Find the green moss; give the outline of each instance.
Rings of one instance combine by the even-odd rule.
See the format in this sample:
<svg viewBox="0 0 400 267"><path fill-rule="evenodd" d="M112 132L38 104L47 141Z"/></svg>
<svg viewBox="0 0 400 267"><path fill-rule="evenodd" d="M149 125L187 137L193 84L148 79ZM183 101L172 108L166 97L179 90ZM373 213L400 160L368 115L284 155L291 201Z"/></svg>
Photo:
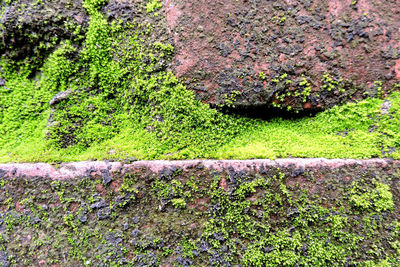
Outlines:
<svg viewBox="0 0 400 267"><path fill-rule="evenodd" d="M394 205L393 198L389 185L380 183L373 180L372 182L373 188L369 188L361 187L359 183L353 182L353 187L350 193L350 201L355 207L365 209L372 209L378 211L378 212L392 210L394 209Z"/></svg>
<svg viewBox="0 0 400 267"><path fill-rule="evenodd" d="M310 96L311 92L311 86L310 84L305 77L303 77L299 84L302 88L303 87L302 93L303 97L303 102L306 102L308 97Z"/></svg>
<svg viewBox="0 0 400 267"><path fill-rule="evenodd" d="M181 209L186 208L186 203L184 199L178 198L174 198L176 199L172 199L171 202L174 207L177 208Z"/></svg>
<svg viewBox="0 0 400 267"><path fill-rule="evenodd" d="M323 89L328 91L329 92L337 90L338 92L343 93L345 89L343 87L343 80L341 79L335 79L329 76L329 74L325 73L323 76L323 83L322 87Z"/></svg>
<svg viewBox="0 0 400 267"><path fill-rule="evenodd" d="M70 161L104 159L122 160L134 157L138 159L237 158L255 158L300 157L355 158L390 157L399 158L400 137L399 94L395 92L386 99L392 103L388 114L379 114L383 100L371 99L334 108L312 117L295 120L274 119L267 121L245 118L222 113L196 100L194 93L186 89L184 85L166 69L173 55L173 48L171 44L151 41L152 25L142 21L123 23L119 21L108 22L98 9L108 1L100 0L89 0L82 3L90 15L89 27L83 32L73 24L66 27L75 28L77 40L65 41L51 47L57 47L43 63L39 59L16 62L6 58L1 59L1 75L6 81L6 85L0 88L0 162L20 161ZM292 110L292 103L286 103L286 98L294 94L290 88L298 85L297 96L307 103L312 94L308 77L293 82L287 74L282 74L271 81L277 92L275 106ZM342 80L330 77L326 74L321 88L328 92L343 89ZM160 1L150 1L143 7L143 11L160 7ZM50 107L49 102L61 91L68 95ZM226 96L227 104L233 105L239 93L234 91ZM265 74L261 72L259 78L264 79Z"/></svg>
<svg viewBox="0 0 400 267"><path fill-rule="evenodd" d="M104 185L101 177L65 180L53 182L49 179L9 179L0 190L0 197L9 194L9 203L1 202L0 207L3 211L2 222L6 230L0 236L0 250L6 249L15 265L36 265L40 262L48 264L93 266L102 265L113 266L164 265L171 262L178 266L219 266L223 265L260 266L340 266L348 264L362 266L397 266L400 248L400 224L395 207L399 201L397 191L399 176L373 167L347 166L313 173L312 168L301 175L301 183L294 184L299 179L292 177L292 168L271 168L262 173L255 171L224 171L217 173L213 170L195 168L182 171L149 174L148 170L139 170L123 175L115 174L112 184ZM366 206L355 198L367 194L370 204ZM171 199L171 204L159 210L160 201L167 198ZM135 194L135 198L120 206L130 192ZM354 184L342 178L352 173ZM23 205L24 212L17 211L15 207ZM109 216L102 217L107 209L111 209Z"/></svg>
<svg viewBox="0 0 400 267"><path fill-rule="evenodd" d="M161 8L162 6L162 5L159 0L149 0L147 4L146 5L146 10L148 13L152 13L153 12L157 9Z"/></svg>

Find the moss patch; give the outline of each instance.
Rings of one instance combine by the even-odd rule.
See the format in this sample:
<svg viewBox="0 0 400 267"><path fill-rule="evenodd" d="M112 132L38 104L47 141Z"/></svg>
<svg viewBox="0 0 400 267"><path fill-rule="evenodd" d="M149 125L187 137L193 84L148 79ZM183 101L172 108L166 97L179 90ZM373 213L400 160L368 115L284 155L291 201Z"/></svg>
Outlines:
<svg viewBox="0 0 400 267"><path fill-rule="evenodd" d="M167 68L173 54L173 47L169 44L153 40L154 25L144 20L125 21L117 19L107 20L101 9L108 1L84 1L83 5L90 16L88 28L83 31L75 29L77 38L54 45L54 50L44 62L39 62L39 57L17 61L7 57L2 57L0 77L4 85L0 86L0 162L44 161L48 162L105 159L123 160L128 159L247 158L308 157L347 158L398 157L400 119L398 112L400 103L399 93L394 93L386 99L370 99L337 107L316 116L295 120L274 119L265 121L224 114L195 99L193 92L189 91ZM137 8L146 13L149 6L157 8L160 3L156 1L137 2ZM340 82L324 75L328 90L340 86ZM308 93L308 81L304 78L304 98ZM384 114L381 106L388 102L390 106Z"/></svg>
<svg viewBox="0 0 400 267"><path fill-rule="evenodd" d="M392 171L399 166L390 164L386 167L375 168L371 166L347 165L333 169L327 168L263 167L258 170L236 170L230 167L218 172L199 165L193 165L184 170L174 166L167 167L155 174L144 168L136 169L129 173L110 176L106 168L75 180L54 181L46 177L30 178L2 178L0 184L0 262L18 265L44 265L126 266L165 265L169 262L175 266L277 266L325 266L329 265L384 266L397 266L400 257L399 179L399 172Z"/></svg>

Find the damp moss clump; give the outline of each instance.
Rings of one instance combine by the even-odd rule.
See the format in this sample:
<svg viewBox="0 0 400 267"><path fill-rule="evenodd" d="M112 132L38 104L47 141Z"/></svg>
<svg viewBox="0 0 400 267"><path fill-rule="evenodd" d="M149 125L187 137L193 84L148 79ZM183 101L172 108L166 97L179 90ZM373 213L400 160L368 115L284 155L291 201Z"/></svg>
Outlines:
<svg viewBox="0 0 400 267"><path fill-rule="evenodd" d="M300 119L274 119L267 121L225 114L197 100L193 92L189 90L167 69L175 51L170 40L159 40L154 37L155 27L152 20L136 19L126 21L104 15L104 9L108 1L87 0L82 4L89 17L87 28L67 23L66 27L74 31L74 38L49 44L44 61L42 55L21 59L5 56L1 58L0 85L0 162L101 160L106 159L120 160L133 159L244 158L308 157L345 158L399 157L400 97L396 92L384 99L372 98L356 103L352 103L323 112L314 117L307 117ZM158 10L160 1L139 1L135 6L144 14ZM157 21L162 21L160 17L152 16ZM385 105L390 108L383 111ZM332 82L326 77L327 83Z"/></svg>
<svg viewBox="0 0 400 267"><path fill-rule="evenodd" d="M363 181L357 182L353 182L353 186L351 190L350 202L354 207L368 210L372 209L380 212L383 211L389 211L394 209L394 205L393 198L389 185L380 183L375 180L372 180L372 188L369 188L360 184L366 182L362 180Z"/></svg>
<svg viewBox="0 0 400 267"><path fill-rule="evenodd" d="M141 143L141 149L148 148L144 153L149 158L158 157L162 154L182 154L176 157L194 157L202 151L212 151L212 148L224 142L226 137L232 136L248 125L246 119L234 119L208 107L195 99L194 95L183 86L166 67L173 53L173 47L169 44L148 41L152 26L146 22L136 22L126 23L116 20L109 22L98 9L108 1L84 1L83 5L91 16L81 49L71 41L62 42L40 69L41 73L36 77L32 66L22 64L16 68L16 62L6 58L2 59L2 75L7 82L2 89L1 107L2 131L8 136L2 140L3 148L9 149L27 141L26 145L40 136L43 140L38 143L44 153L57 150L76 155L95 145L118 136L124 138L131 134L131 140L126 140L125 146L135 141ZM158 7L159 1L148 2L152 9ZM117 148L113 154L120 156ZM36 138L31 135L34 131Z"/></svg>

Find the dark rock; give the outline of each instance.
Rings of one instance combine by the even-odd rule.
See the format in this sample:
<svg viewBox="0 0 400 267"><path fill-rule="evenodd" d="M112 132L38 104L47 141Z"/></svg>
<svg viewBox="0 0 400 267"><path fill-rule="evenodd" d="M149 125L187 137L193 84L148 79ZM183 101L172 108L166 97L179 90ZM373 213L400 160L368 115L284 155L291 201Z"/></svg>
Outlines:
<svg viewBox="0 0 400 267"><path fill-rule="evenodd" d="M275 248L272 246L266 246L268 247L264 247L263 250L265 253L269 253L273 251Z"/></svg>
<svg viewBox="0 0 400 267"><path fill-rule="evenodd" d="M140 231L137 229L136 229L132 231L132 236L134 237L138 237L140 235Z"/></svg>
<svg viewBox="0 0 400 267"><path fill-rule="evenodd" d="M91 174L93 173L96 173L97 172L96 168L92 167L90 167L86 172L86 177L87 177L91 178Z"/></svg>
<svg viewBox="0 0 400 267"><path fill-rule="evenodd" d="M198 245L197 243L197 248L198 248L200 252L208 252L211 247L209 243L204 241L200 242Z"/></svg>
<svg viewBox="0 0 400 267"><path fill-rule="evenodd" d="M31 221L32 225L38 224L43 221L37 216L33 216L32 218L31 216Z"/></svg>
<svg viewBox="0 0 400 267"><path fill-rule="evenodd" d="M66 90L68 91L63 91L58 93L50 100L49 104L51 108L51 110L47 124L50 127L57 125L57 121L54 120L54 113L56 112L56 108L57 104L61 103L62 101L66 100L70 97L73 92L72 90Z"/></svg>
<svg viewBox="0 0 400 267"><path fill-rule="evenodd" d="M106 203L104 199L100 199L100 200L91 205L90 206L91 209L98 209L102 208L106 206Z"/></svg>
<svg viewBox="0 0 400 267"><path fill-rule="evenodd" d="M6 251L0 250L0 266L5 267L7 267L11 266L8 258L8 253Z"/></svg>
<svg viewBox="0 0 400 267"><path fill-rule="evenodd" d="M80 213L78 216L78 218L81 223L85 223L86 222L88 218L86 214L84 214Z"/></svg>
<svg viewBox="0 0 400 267"><path fill-rule="evenodd" d="M124 207L131 202L134 198L134 193L129 193L127 194L126 194L122 196L118 196L115 201L115 204L119 207Z"/></svg>
<svg viewBox="0 0 400 267"><path fill-rule="evenodd" d="M176 166L171 166L173 167L164 167L159 173L160 180L161 179L171 180L173 177L175 173L178 169Z"/></svg>
<svg viewBox="0 0 400 267"><path fill-rule="evenodd" d="M1 23L3 27L0 31L0 38L6 46L0 45L0 54L4 54L17 59L24 58L28 58L40 51L44 52L46 48L41 48L39 44L58 44L63 40L72 39L74 36L73 30L68 30L65 26L66 22L72 25L79 25L83 28L87 27L89 18L80 1L70 1L66 0L54 1L35 1L18 0L12 1L5 5L7 2L3 1L0 6L5 7L1 17ZM10 46L13 49L9 50Z"/></svg>
<svg viewBox="0 0 400 267"><path fill-rule="evenodd" d="M107 185L112 181L112 177L109 170L105 169L103 169L99 171L102 173L103 180L103 184Z"/></svg>
<svg viewBox="0 0 400 267"><path fill-rule="evenodd" d="M213 236L216 240L223 241L225 241L225 236L221 233L214 233Z"/></svg>
<svg viewBox="0 0 400 267"><path fill-rule="evenodd" d="M291 176L294 177L296 177L303 174L304 173L304 169L302 168L297 168L299 169L295 169L292 173Z"/></svg>
<svg viewBox="0 0 400 267"><path fill-rule="evenodd" d="M179 266L188 267L193 265L193 263L190 259L186 258L178 257L177 260L177 262L181 265Z"/></svg>
<svg viewBox="0 0 400 267"><path fill-rule="evenodd" d="M103 209L99 209L96 214L99 219L102 220L110 218L111 212L110 208L101 208Z"/></svg>
<svg viewBox="0 0 400 267"><path fill-rule="evenodd" d="M154 254L154 252L148 252L150 253L136 255L134 259L135 265L140 267L157 266L157 255Z"/></svg>
<svg viewBox="0 0 400 267"><path fill-rule="evenodd" d="M63 91L58 93L50 100L49 104L50 106L54 106L65 100L66 100L70 97L73 92L72 90L66 90L68 91Z"/></svg>
<svg viewBox="0 0 400 267"><path fill-rule="evenodd" d="M124 160L124 164L129 164L134 162L138 160L134 157L130 157Z"/></svg>
<svg viewBox="0 0 400 267"><path fill-rule="evenodd" d="M192 250L192 254L196 257L200 255L199 251L197 250Z"/></svg>
<svg viewBox="0 0 400 267"><path fill-rule="evenodd" d="M152 40L174 40L175 52L171 65L168 59L160 59L155 70L170 69L187 84L188 88L196 92L198 98L213 105L226 105L230 102L239 113L242 108L259 108L261 113L272 112L269 108L277 105L282 109L297 111L321 110L346 101L363 97L366 85L384 77L383 89L386 93L400 77L398 65L399 55L400 22L396 17L400 11L400 6L394 1L379 1L375 4L367 2L364 7L369 10L364 15L356 6L337 0L326 2L321 0L296 2L263 0L251 1L244 0L234 1L217 0L204 2L183 0L169 0L155 17L140 10L141 1L109 1L101 10L108 20L116 20L124 22L154 22L157 37L152 36ZM0 37L0 54L16 59L31 59L35 62L40 62L64 40L75 40L74 27L81 26L83 33L88 26L89 15L82 6L82 1L38 1L17 0L0 2L2 8ZM332 78L346 80L346 85L337 94L323 90L325 72ZM66 90L57 94L49 103L54 110L59 103L70 98L71 90ZM301 93L306 89L297 82L304 76L309 79L310 94L304 97ZM55 125L53 110L49 119L49 126ZM82 40L73 43L78 49L82 48ZM171 177L170 171L166 170L161 177ZM74 144L71 136L63 145ZM284 73L289 75L283 81L278 80ZM107 176L103 176L105 184L111 182ZM143 62L150 62L150 57L144 57ZM4 81L0 79L0 86L4 86ZM297 96L288 92L300 92ZM69 55L73 59L78 53ZM393 72L390 76L388 70Z"/></svg>
<svg viewBox="0 0 400 267"><path fill-rule="evenodd" d="M399 48L395 48L391 46L388 47L388 48L381 51L381 54L382 58L387 59L399 59L400 57L400 50Z"/></svg>
<svg viewBox="0 0 400 267"><path fill-rule="evenodd" d="M110 233L105 236L105 238L109 243L110 244L115 246L116 245L121 244L123 240L116 234Z"/></svg>
<svg viewBox="0 0 400 267"><path fill-rule="evenodd" d="M0 178L4 178L8 172L2 169L0 169Z"/></svg>

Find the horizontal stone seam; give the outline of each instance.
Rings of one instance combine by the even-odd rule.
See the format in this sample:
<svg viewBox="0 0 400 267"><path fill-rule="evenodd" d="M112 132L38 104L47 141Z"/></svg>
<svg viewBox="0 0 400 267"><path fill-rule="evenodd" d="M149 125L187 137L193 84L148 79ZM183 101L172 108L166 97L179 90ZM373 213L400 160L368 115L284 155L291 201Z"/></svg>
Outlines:
<svg viewBox="0 0 400 267"><path fill-rule="evenodd" d="M240 160L185 160L169 161L165 160L143 161L138 161L127 164L121 162L99 161L89 161L64 163L57 165L46 163L12 163L0 164L0 178L15 178L19 177L32 178L39 177L57 180L71 179L81 177L94 177L97 175L101 176L105 173L113 175L118 174L122 174L144 169L153 173L158 173L166 169L180 169L184 170L199 169L204 169L220 171L232 169L236 171L240 170L255 171L271 168L298 168L302 169L311 168L325 168L332 169L344 167L349 167L355 165L369 167L400 169L400 160L386 159L336 159L314 158L287 158L274 160L266 159Z"/></svg>

